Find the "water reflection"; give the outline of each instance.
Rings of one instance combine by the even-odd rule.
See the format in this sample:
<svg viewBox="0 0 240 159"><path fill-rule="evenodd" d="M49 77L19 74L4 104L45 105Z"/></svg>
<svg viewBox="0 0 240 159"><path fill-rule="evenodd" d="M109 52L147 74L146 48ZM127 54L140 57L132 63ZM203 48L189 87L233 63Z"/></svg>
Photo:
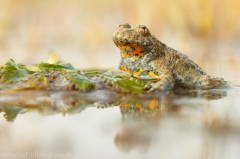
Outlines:
<svg viewBox="0 0 240 159"><path fill-rule="evenodd" d="M160 118L166 114L173 113L177 113L184 106L175 101L179 98L183 98L184 96L190 98L197 97L207 99L221 99L227 95L226 91L213 90L209 91L200 91L202 92L195 91L191 91L176 91L171 94L165 95L160 98L150 99L145 99L137 100L137 102L133 104L129 103L124 104L120 105L120 108L122 116L122 128L120 132L115 137L114 141L117 147L122 151L127 152L133 149L135 149L141 152L144 152L148 150L151 144L151 141L160 126Z"/></svg>
<svg viewBox="0 0 240 159"><path fill-rule="evenodd" d="M120 108L122 116L122 128L120 132L115 136L114 142L117 147L122 151L127 152L131 150L132 149L136 149L141 152L143 151L144 152L148 150L150 146L152 137L155 131L157 130L158 126L158 121L161 114L161 100L153 99L149 100L142 101L136 104L124 104L120 106Z"/></svg>
<svg viewBox="0 0 240 159"><path fill-rule="evenodd" d="M117 93L117 92L106 90L102 90L94 91L89 93L85 93L64 91L60 92L42 91L24 90L26 91L18 91L14 92L2 93L0 99L0 107L7 121L13 122L18 114L28 113L27 112L37 111L41 114L48 115L50 114L61 113L65 115L66 113L71 114L79 113L89 107L106 108L108 107L119 106L123 119L123 123L130 123L134 121L148 121L152 122L159 118L160 114L167 111L172 112L176 111L179 107L175 107L180 103L176 103L177 99L188 98L211 99L220 99L227 96L227 92L219 90L210 90L204 91L190 90L192 91L187 90L175 91L168 93L155 92L151 94L144 94L138 95L128 94L126 95Z"/></svg>
<svg viewBox="0 0 240 159"><path fill-rule="evenodd" d="M206 102L219 99L219 100L227 96L227 92L220 90L198 91L180 90L167 93L162 93L156 92L152 94L132 95L131 94L125 95L119 94L115 92L102 90L87 93L71 92L57 92L35 91L28 91L14 92L5 93L0 96L0 107L6 120L12 122L17 119L17 116L25 113L29 113L36 111L43 115L50 115L60 113L62 113L63 116L67 114L77 114L82 112L89 107L94 107L107 109L110 107L119 107L121 114L121 127L113 139L115 145L120 151L129 152L132 150L136 150L139 152L147 152L157 138L159 131L159 129L164 129L163 122L167 116L172 116L172 118L179 118L179 125L181 120L186 120L190 114L196 114L196 111L202 113L195 107L202 107L197 103L204 103L205 107L200 108L204 110L207 106ZM201 117L195 116L191 121L199 121L206 125L204 127L215 127L211 125L215 119L211 114L207 114L208 110L203 113ZM186 116L186 111L190 112Z"/></svg>

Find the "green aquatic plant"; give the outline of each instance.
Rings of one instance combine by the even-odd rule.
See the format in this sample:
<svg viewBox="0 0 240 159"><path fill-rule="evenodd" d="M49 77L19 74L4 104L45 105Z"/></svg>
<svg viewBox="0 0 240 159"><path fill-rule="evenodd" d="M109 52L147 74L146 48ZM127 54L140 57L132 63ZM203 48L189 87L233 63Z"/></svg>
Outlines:
<svg viewBox="0 0 240 159"><path fill-rule="evenodd" d="M1 78L2 82L7 83L15 83L25 79L27 79L27 78L29 75L28 70L27 72L24 68L24 65L22 64L17 64L11 59L10 61L6 62L6 63L2 70L1 68L2 74Z"/></svg>
<svg viewBox="0 0 240 159"><path fill-rule="evenodd" d="M55 70L54 71L70 70L74 71L76 70L72 65L68 63L64 64L52 64L43 62L39 64L38 63L37 68L42 71L47 71L47 72Z"/></svg>
<svg viewBox="0 0 240 159"><path fill-rule="evenodd" d="M97 77L102 80L110 86L114 88L119 89L124 92L138 93L142 93L144 91L143 89L147 82L139 79L127 76L121 76L107 73L103 72L94 71L92 72L88 72L84 73L88 76L90 76Z"/></svg>
<svg viewBox="0 0 240 159"><path fill-rule="evenodd" d="M82 74L75 72L70 72L66 74L69 80L73 82L75 86L75 88L79 90L80 91L86 91L94 87L94 82Z"/></svg>
<svg viewBox="0 0 240 159"><path fill-rule="evenodd" d="M144 92L144 86L146 85L146 81L139 80L139 79L128 76L124 76L108 73L102 71L98 71L84 72L80 70L75 68L69 63L65 64L52 64L43 62L35 66L26 66L22 64L16 64L13 59L4 64L6 65L0 69L0 84L16 84L22 82L21 84L25 83L29 84L29 88L35 89L33 88L52 90L50 89L57 90L52 87L55 83L62 86L61 88L59 87L60 90L64 88L67 90L72 90L76 89L80 91L87 91L93 89L99 89L100 84L101 86L100 88L112 88L121 92L140 93ZM39 80L43 78L45 80ZM96 88L96 83L98 83ZM24 88L27 86L25 84ZM66 85L66 87L63 86Z"/></svg>

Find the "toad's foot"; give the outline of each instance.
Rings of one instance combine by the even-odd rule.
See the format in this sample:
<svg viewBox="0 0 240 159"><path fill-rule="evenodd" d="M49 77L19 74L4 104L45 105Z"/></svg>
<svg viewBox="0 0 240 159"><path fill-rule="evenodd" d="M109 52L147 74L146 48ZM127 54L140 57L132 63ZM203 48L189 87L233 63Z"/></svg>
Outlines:
<svg viewBox="0 0 240 159"><path fill-rule="evenodd" d="M144 90L147 90L148 92L158 90L162 91L166 91L173 88L174 86L174 82L172 78L164 77L166 78L161 79L160 81L154 82L150 82L145 85Z"/></svg>
<svg viewBox="0 0 240 159"><path fill-rule="evenodd" d="M204 76L200 77L196 83L195 88L198 89L204 89L219 88L225 86L227 82L222 78L213 77L209 76Z"/></svg>

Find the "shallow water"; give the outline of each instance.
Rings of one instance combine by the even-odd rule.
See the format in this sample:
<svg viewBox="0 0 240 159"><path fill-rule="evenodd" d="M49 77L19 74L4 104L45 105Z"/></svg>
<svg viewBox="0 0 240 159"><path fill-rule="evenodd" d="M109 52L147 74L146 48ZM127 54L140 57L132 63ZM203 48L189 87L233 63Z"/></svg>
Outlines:
<svg viewBox="0 0 240 159"><path fill-rule="evenodd" d="M34 91L29 90L14 92L2 92L0 96L0 107L2 112L0 116L0 144L1 150L0 152L1 158L9 158L5 155L11 155L10 158L84 158L92 159L99 158L109 159L116 158L122 159L123 158L149 158L153 159L158 158L173 159L177 158L192 159L204 158L218 159L239 158L240 154L240 88L236 86L240 83L239 79L231 82L235 86L219 90L201 91L186 91L162 93L156 92L152 94L139 95L121 94L104 90L86 93L72 92L56 92Z"/></svg>

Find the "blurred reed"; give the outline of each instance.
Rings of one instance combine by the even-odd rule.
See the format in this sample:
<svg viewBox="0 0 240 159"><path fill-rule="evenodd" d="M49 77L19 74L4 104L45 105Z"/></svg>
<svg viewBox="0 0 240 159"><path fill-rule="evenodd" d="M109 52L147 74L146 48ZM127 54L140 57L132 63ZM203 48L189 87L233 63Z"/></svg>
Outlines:
<svg viewBox="0 0 240 159"><path fill-rule="evenodd" d="M2 65L10 58L15 59L15 61L27 64L34 64L48 60L48 55L52 52L57 53L61 62L69 62L78 67L84 69L105 69L118 66L120 57L117 49L111 41L111 36L119 24L125 22L129 23L134 27L140 24L144 24L148 26L153 34L164 43L186 54L200 65L204 69L209 71L213 74L224 76L233 75L240 75L237 69L240 64L240 50L239 46L240 38L240 20L237 15L240 15L240 1L236 0L160 0L156 1L152 0L134 0L130 1L124 0L103 0L95 1L73 0L69 1L61 0L43 0L39 1L25 0L7 0L9 1L0 0L0 65Z"/></svg>

